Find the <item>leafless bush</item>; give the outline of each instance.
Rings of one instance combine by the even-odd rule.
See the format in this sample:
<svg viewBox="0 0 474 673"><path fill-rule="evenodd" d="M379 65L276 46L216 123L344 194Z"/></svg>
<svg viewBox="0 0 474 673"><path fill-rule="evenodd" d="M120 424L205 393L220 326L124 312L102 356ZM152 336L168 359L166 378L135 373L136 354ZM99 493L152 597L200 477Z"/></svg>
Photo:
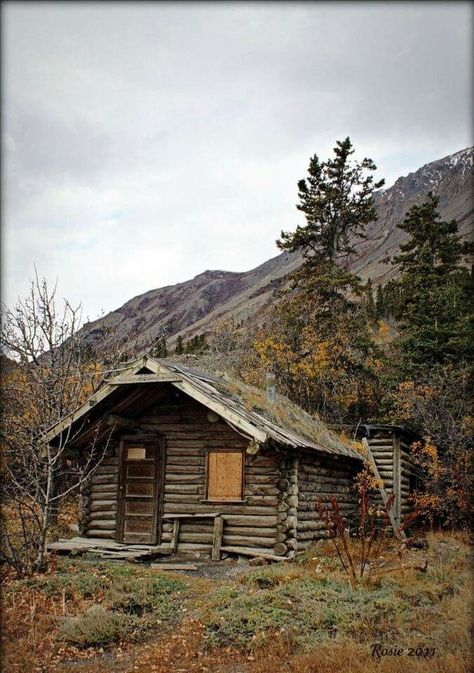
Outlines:
<svg viewBox="0 0 474 673"><path fill-rule="evenodd" d="M350 538L347 523L340 511L339 504L336 497L330 496L327 502L323 502L319 497L316 503L316 509L326 528L326 534L333 544L342 567L349 577L351 584L355 584L361 579L374 573L374 567L385 553L390 539L390 514L395 501L395 494L390 494L384 506L376 506L371 503L372 497L378 486L374 477L367 465L359 474L357 478L357 487L359 498L358 519L359 523L357 536ZM401 539L401 532L411 524L419 515L416 510L405 518L403 524L394 532L400 541L395 555L400 561L407 548L406 542ZM385 568L383 572L397 569L392 563L389 568Z"/></svg>
<svg viewBox="0 0 474 673"><path fill-rule="evenodd" d="M96 389L104 376L100 348L92 349L78 334L81 321L81 307L74 308L66 300L60 309L56 300L56 286L51 292L46 281L36 277L26 298L19 301L14 310L3 307L0 341L2 348L2 366L1 493L2 509L0 519L0 559L14 566L18 574L44 570L47 562L46 549L48 531L54 523L59 504L79 488L97 467L106 449L107 441L100 443L92 436L89 448L80 456L70 451L71 429L65 429L54 444L45 443L43 438L47 430L76 408Z"/></svg>

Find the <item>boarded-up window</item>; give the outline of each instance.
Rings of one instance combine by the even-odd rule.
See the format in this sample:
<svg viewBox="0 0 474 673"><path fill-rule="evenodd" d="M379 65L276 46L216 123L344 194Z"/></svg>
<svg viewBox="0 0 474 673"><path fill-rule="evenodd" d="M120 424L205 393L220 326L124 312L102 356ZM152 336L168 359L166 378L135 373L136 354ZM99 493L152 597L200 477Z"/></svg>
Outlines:
<svg viewBox="0 0 474 673"><path fill-rule="evenodd" d="M238 500L242 499L243 491L243 476L244 452L239 452L213 451L208 453L208 499L217 501Z"/></svg>

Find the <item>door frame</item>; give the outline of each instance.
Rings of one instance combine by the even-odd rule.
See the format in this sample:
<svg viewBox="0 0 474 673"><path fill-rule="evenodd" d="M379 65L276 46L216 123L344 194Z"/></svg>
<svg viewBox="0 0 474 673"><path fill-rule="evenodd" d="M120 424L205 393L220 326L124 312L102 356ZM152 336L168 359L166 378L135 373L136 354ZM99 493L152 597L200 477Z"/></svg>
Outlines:
<svg viewBox="0 0 474 673"><path fill-rule="evenodd" d="M152 444L156 447L155 456L155 469L156 477L154 485L154 500L155 504L152 527L153 532L154 542L148 543L137 543L135 544L161 545L165 474L166 443L164 436L156 435L137 434L135 435L124 435L120 438L119 447L119 467L117 501L117 516L116 541L123 544L133 544L124 542L125 512L125 505L126 499L125 495L126 477L124 466L125 449L127 444L134 443Z"/></svg>

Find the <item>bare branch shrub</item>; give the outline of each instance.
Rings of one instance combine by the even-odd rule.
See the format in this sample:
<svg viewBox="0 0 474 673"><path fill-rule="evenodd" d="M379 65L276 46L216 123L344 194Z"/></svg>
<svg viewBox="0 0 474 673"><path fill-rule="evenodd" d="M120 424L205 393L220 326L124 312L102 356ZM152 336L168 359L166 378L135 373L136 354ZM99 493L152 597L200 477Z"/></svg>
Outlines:
<svg viewBox="0 0 474 673"><path fill-rule="evenodd" d="M0 561L10 563L20 575L44 570L47 564L46 546L48 534L55 520L59 505L78 489L97 467L107 447L107 441L97 442L97 433L91 440L88 448L80 456L70 450L71 430L65 430L53 444L44 443L43 437L48 429L81 404L96 390L104 375L102 354L99 347L91 348L78 334L81 323L81 310L64 301L60 308L56 299L56 287L50 290L46 281L35 277L28 296L20 300L13 310L3 307L0 342L2 349L2 391L1 470Z"/></svg>
<svg viewBox="0 0 474 673"><path fill-rule="evenodd" d="M319 497L316 503L316 509L325 526L327 538L331 541L335 549L342 568L348 575L350 582L354 585L363 578L374 575L376 565L386 552L390 536L390 513L395 501L395 495L391 494L384 505L378 506L372 505L374 493L378 487L377 482L367 464L356 477L356 485L359 496L358 521L358 527L357 536L350 538L347 522L341 514L337 498L330 495L326 503ZM416 510L405 518L402 524L397 531L399 533L406 528L420 515ZM396 557L401 560L408 545L402 540L396 551ZM397 569L392 564L385 572Z"/></svg>

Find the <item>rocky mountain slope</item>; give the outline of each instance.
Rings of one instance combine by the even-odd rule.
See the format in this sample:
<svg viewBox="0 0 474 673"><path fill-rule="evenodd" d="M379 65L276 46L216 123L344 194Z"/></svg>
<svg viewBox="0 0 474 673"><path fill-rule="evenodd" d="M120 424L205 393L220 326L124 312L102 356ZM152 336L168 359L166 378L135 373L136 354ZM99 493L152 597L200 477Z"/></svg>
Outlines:
<svg viewBox="0 0 474 673"><path fill-rule="evenodd" d="M166 330L170 343L180 334L185 338L210 330L218 319L232 316L238 321L247 319L255 315L273 300L275 290L285 281L285 277L302 263L299 256L285 252L246 272L206 271L192 279L178 284L152 290L132 299L118 309L95 321L84 325L83 332L88 341L92 342L106 331L112 341L122 341L131 336L142 346L150 343ZM395 253L404 237L404 232L397 227L409 207L422 201L429 191L439 194L441 215L446 219L457 218L463 235L470 236L474 228L474 215L472 186L474 148L469 148L425 165L415 172L398 179L393 186L376 194L378 218L368 230L369 239L359 246L357 258L352 261L352 268L365 279L371 277L375 285L386 282L396 271L385 259Z"/></svg>

